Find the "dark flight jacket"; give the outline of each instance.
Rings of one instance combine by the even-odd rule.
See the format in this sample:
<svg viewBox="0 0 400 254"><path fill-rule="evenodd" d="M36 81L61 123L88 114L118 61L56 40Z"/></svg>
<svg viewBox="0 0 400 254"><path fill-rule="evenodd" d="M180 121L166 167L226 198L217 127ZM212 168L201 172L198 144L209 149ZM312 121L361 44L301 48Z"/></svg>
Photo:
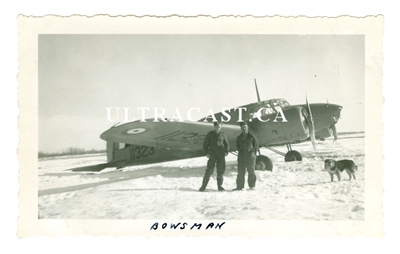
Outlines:
<svg viewBox="0 0 400 254"><path fill-rule="evenodd" d="M245 138L243 133L237 137L237 141L236 141L238 152L238 159L246 158L256 158L256 152L258 151L259 147L258 142L256 138L253 134L249 133L248 133Z"/></svg>
<svg viewBox="0 0 400 254"><path fill-rule="evenodd" d="M206 154L211 154L209 155L222 153L224 154L229 152L229 143L227 139L225 134L221 131L217 134L215 131L210 131L207 135L204 141L203 146L203 150L204 150Z"/></svg>

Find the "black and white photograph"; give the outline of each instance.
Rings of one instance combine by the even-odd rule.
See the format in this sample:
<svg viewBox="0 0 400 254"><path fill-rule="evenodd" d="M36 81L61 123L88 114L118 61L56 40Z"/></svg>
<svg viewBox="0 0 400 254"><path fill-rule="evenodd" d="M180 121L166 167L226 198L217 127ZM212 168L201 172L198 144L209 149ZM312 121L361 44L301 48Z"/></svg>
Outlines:
<svg viewBox="0 0 400 254"><path fill-rule="evenodd" d="M38 218L43 219L138 219L255 220L364 220L365 141L364 36L360 35L39 35L39 91ZM257 146L237 143L242 131L243 124L258 142ZM251 162L239 166L241 159Z"/></svg>
<svg viewBox="0 0 400 254"><path fill-rule="evenodd" d="M370 118L380 112L380 106L371 101L382 99L374 93L379 86L379 73L374 72L380 65L379 47L371 43L371 34L364 31L364 21L347 17L343 23L333 20L320 20L334 29L336 33L316 32L316 21L304 17L292 32L284 30L279 34L267 28L272 24L284 27L294 20L233 19L228 17L215 20L205 17L189 21L176 17L167 19L163 24L154 18L125 20L102 17L86 20L81 17L72 17L65 21L74 26L67 32L57 32L57 26L48 28L46 22L65 23L58 17L48 17L38 22L29 17L20 17L21 27L36 22L40 25L36 43L28 46L37 49L37 102L33 100L32 113L37 113L36 121L31 122L31 132L37 131L37 148L28 152L36 158L35 165L37 196L34 213L36 223L48 229L55 220L77 223L96 220L123 223L129 221L134 223L129 232L177 234L199 232L225 235L229 232L245 233L243 224L253 228L260 223L282 223L297 230L287 230L289 235L316 235L318 230L327 234L361 235L365 227L376 227L376 234L380 234L381 216L373 216L380 208L380 195L371 199L368 190L375 190L381 174L380 163L368 149L379 141L380 129L370 124ZM91 33L84 29L76 28L76 24L91 26L116 21L133 27L118 33L104 32ZM282 234L284 228L260 227L256 229L264 235ZM371 33L378 38L381 17L368 17L365 21L377 26ZM108 228L110 234L127 232ZM339 221L339 229L328 226ZM368 174L376 177L368 184ZM70 226L59 232L72 232ZM24 219L23 215L19 224L24 228ZM348 225L359 225L349 230ZM155 26L143 28L146 23Z"/></svg>

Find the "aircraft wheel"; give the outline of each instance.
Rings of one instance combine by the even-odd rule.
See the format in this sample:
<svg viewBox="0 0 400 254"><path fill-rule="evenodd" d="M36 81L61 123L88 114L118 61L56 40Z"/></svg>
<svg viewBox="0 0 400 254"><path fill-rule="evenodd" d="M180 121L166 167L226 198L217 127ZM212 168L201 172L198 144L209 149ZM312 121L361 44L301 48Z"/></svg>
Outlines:
<svg viewBox="0 0 400 254"><path fill-rule="evenodd" d="M285 156L285 162L296 161L302 161L302 155L298 152L294 150L287 152Z"/></svg>
<svg viewBox="0 0 400 254"><path fill-rule="evenodd" d="M256 160L256 164L255 169L258 170L263 170L272 171L273 167L273 164L271 160L267 156L259 155L261 156L257 156Z"/></svg>

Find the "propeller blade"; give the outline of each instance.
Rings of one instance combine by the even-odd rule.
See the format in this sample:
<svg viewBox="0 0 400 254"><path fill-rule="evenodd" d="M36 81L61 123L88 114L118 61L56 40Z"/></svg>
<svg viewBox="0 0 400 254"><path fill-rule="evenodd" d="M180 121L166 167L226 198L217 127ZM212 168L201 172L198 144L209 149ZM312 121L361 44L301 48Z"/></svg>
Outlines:
<svg viewBox="0 0 400 254"><path fill-rule="evenodd" d="M334 139L335 142L338 138L338 136L335 124L332 124L331 127L333 133Z"/></svg>
<svg viewBox="0 0 400 254"><path fill-rule="evenodd" d="M316 146L315 131L314 120L312 114L312 112L310 106L308 102L307 95L306 97L306 102L309 113L309 124L310 136L310 140L311 140L314 151L315 153L316 151Z"/></svg>
<svg viewBox="0 0 400 254"><path fill-rule="evenodd" d="M255 77L254 79L255 85L257 96L258 102L262 102L261 101L259 94L257 83Z"/></svg>

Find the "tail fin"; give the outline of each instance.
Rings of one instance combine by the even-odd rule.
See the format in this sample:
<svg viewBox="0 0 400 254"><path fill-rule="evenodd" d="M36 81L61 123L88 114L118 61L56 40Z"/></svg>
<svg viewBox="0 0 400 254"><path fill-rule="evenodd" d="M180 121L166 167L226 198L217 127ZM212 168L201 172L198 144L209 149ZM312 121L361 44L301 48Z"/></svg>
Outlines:
<svg viewBox="0 0 400 254"><path fill-rule="evenodd" d="M114 151L118 150L118 143L115 143L111 141L107 140L107 148L106 146L107 152L107 161L109 162L113 161L114 157Z"/></svg>

